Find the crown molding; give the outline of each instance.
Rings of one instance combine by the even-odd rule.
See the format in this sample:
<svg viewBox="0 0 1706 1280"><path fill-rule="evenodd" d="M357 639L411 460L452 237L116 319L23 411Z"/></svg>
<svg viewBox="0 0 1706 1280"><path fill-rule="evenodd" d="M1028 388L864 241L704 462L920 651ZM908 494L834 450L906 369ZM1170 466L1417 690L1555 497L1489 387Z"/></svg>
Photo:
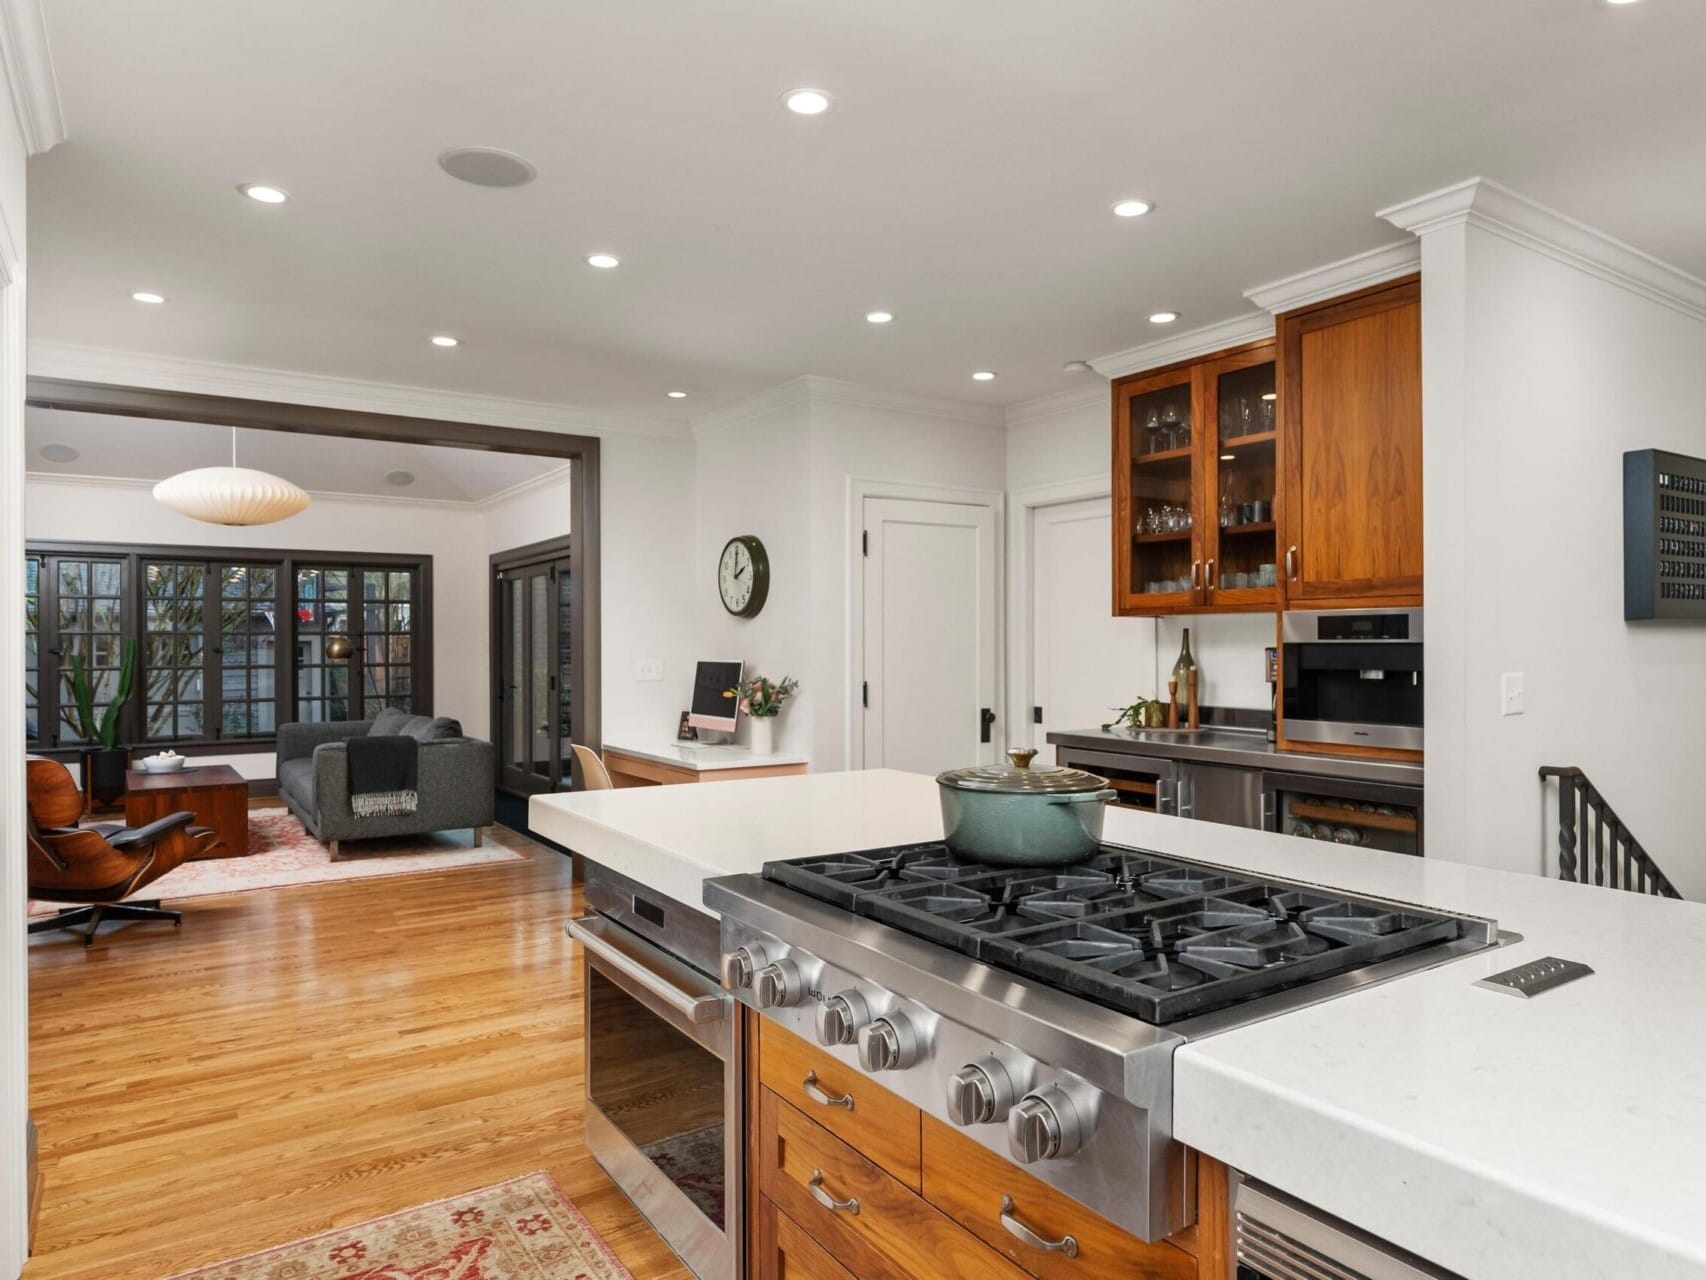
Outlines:
<svg viewBox="0 0 1706 1280"><path fill-rule="evenodd" d="M1095 371L1110 379L1121 377L1219 351L1226 348L1274 337L1275 328L1272 316L1264 313L1242 315L1088 361Z"/></svg>
<svg viewBox="0 0 1706 1280"><path fill-rule="evenodd" d="M1106 411L1109 401L1109 386L1106 378L1092 377L1090 386L1078 387L1010 405L1006 412L1006 424L1009 429L1033 425L1072 413L1092 409Z"/></svg>
<svg viewBox="0 0 1706 1280"><path fill-rule="evenodd" d="M0 0L0 67L6 76L15 117L28 155L40 154L63 141L67 135L41 0Z"/></svg>
<svg viewBox="0 0 1706 1280"><path fill-rule="evenodd" d="M1420 246L1413 238L1377 248L1246 291L1244 296L1257 306L1275 315L1414 273L1420 268Z"/></svg>
<svg viewBox="0 0 1706 1280"><path fill-rule="evenodd" d="M560 466L534 476L498 491L484 498L465 504L483 512L488 511L512 499L566 478L573 464L566 462Z"/></svg>
<svg viewBox="0 0 1706 1280"><path fill-rule="evenodd" d="M1706 322L1706 282L1573 218L1531 200L1489 179L1474 178L1379 211L1379 217L1419 236L1457 225L1470 225L1689 316Z"/></svg>
<svg viewBox="0 0 1706 1280"><path fill-rule="evenodd" d="M805 375L802 379L812 400L1000 428L1006 423L1004 407L912 394L815 375Z"/></svg>
<svg viewBox="0 0 1706 1280"><path fill-rule="evenodd" d="M809 381L806 377L798 377L763 391L747 400L692 420L692 434L696 439L715 434L777 412L808 402L810 398Z"/></svg>
<svg viewBox="0 0 1706 1280"><path fill-rule="evenodd" d="M800 404L839 404L998 428L1006 423L1005 411L999 406L987 406L939 398L927 397L810 374L802 375L771 388L739 404L695 419L692 427L695 438L702 438Z"/></svg>
<svg viewBox="0 0 1706 1280"><path fill-rule="evenodd" d="M691 430L687 422L625 414L607 414L571 406L324 375L39 341L28 344L28 372L30 376L322 406L342 409L596 436L637 435L690 438Z"/></svg>

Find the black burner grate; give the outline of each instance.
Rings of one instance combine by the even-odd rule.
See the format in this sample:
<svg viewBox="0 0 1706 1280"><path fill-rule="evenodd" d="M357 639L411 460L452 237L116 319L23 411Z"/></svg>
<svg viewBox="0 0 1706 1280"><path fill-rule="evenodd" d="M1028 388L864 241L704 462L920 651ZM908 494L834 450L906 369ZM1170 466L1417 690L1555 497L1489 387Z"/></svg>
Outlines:
<svg viewBox="0 0 1706 1280"><path fill-rule="evenodd" d="M763 875L826 902L1160 1025L1462 936L1463 922L1455 917L1327 893L1143 852L1109 849L1083 864L1065 868L994 868L957 859L940 843L768 863Z"/></svg>

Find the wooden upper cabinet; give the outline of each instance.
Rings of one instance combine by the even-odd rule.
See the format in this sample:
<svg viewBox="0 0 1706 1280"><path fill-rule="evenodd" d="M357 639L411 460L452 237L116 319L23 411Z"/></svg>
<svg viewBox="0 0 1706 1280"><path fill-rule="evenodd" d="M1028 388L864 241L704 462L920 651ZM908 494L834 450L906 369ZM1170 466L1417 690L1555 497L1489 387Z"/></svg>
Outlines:
<svg viewBox="0 0 1706 1280"><path fill-rule="evenodd" d="M1275 427L1275 344L1263 341L1196 361L1118 380L1113 389L1113 609L1117 615L1145 615L1277 609L1281 604L1275 515L1280 440Z"/></svg>
<svg viewBox="0 0 1706 1280"><path fill-rule="evenodd" d="M1280 447L1284 479L1280 508L1281 551L1287 604L1326 607L1363 601L1420 602L1423 579L1420 281L1414 277L1280 316L1278 391L1282 423Z"/></svg>

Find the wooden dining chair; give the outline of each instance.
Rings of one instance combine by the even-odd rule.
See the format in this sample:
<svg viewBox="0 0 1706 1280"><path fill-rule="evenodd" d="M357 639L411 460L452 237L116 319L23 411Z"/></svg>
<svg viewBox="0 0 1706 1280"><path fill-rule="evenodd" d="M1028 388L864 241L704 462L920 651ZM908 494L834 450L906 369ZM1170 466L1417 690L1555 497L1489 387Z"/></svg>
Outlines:
<svg viewBox="0 0 1706 1280"><path fill-rule="evenodd" d="M596 753L586 746L574 744L572 750L579 764L583 781L582 790L598 790L613 789L611 778L602 760Z"/></svg>

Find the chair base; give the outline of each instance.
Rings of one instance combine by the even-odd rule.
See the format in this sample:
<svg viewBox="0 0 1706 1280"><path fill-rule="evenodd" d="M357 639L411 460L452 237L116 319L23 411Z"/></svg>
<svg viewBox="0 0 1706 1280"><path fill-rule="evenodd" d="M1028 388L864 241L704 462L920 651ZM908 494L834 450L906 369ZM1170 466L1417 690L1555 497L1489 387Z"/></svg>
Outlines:
<svg viewBox="0 0 1706 1280"><path fill-rule="evenodd" d="M176 928L182 925L182 913L161 908L159 900L145 902L124 902L84 906L66 909L51 917L32 922L27 926L30 934L61 929L72 929L87 925L82 941L85 947L91 946L100 924L107 920L170 920Z"/></svg>

